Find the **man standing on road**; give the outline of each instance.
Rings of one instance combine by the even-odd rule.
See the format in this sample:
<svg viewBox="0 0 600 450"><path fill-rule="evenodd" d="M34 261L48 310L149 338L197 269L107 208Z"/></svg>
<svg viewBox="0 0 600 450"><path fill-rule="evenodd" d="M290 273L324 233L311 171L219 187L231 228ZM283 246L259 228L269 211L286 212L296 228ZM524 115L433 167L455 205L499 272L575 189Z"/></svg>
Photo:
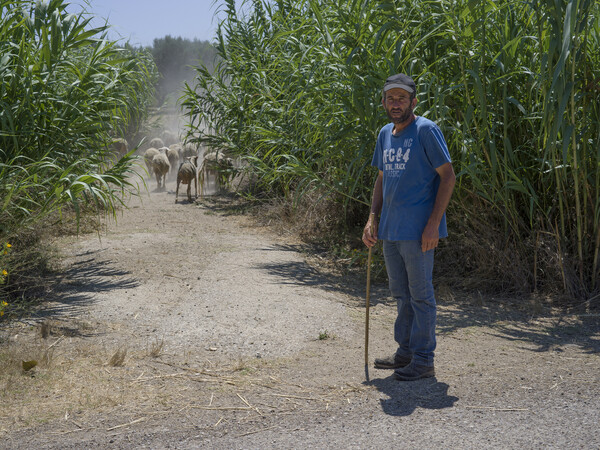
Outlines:
<svg viewBox="0 0 600 450"><path fill-rule="evenodd" d="M391 294L396 299L398 313L394 327L394 337L399 346L396 353L387 358L375 359L375 367L382 369L396 369L394 373L396 379L409 381L434 376L434 352L436 345L436 305L432 280L434 253L440 239L447 236L445 213L455 185L455 176L445 140L438 126L424 117L416 116L413 111L417 103L416 86L412 78L404 74L397 74L388 78L384 84L382 103L391 122L382 128L378 137L372 162L379 170L374 189L370 217L363 231L363 242L369 247L374 246L378 239L382 239L385 260ZM380 224L376 219L381 213Z"/></svg>

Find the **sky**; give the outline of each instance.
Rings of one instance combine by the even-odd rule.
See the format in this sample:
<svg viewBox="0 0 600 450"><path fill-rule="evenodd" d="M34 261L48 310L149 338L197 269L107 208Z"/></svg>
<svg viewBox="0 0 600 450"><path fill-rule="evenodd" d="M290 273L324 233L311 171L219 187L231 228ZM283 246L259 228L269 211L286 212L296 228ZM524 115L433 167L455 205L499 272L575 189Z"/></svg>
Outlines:
<svg viewBox="0 0 600 450"><path fill-rule="evenodd" d="M71 0L72 12L76 12L83 4L87 10L99 18L106 19L111 26L109 37L116 40L122 38L135 46L151 46L154 39L167 36L213 41L215 36L219 16L218 11L223 8L223 0L89 0L87 6L85 0ZM102 20L95 25L104 24Z"/></svg>

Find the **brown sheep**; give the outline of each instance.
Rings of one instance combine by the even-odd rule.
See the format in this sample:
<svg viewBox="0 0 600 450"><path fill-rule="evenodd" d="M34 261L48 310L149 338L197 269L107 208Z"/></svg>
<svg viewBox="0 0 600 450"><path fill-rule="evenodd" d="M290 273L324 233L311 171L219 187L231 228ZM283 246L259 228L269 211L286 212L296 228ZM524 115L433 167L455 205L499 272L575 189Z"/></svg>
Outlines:
<svg viewBox="0 0 600 450"><path fill-rule="evenodd" d="M170 164L165 151L161 148L159 151L159 154L155 155L152 160L152 168L157 180L157 189L166 188L166 177L169 172L170 168Z"/></svg>
<svg viewBox="0 0 600 450"><path fill-rule="evenodd" d="M169 148L172 149L176 150L178 152L180 160L182 157L182 151L183 153L182 144L180 143L177 143L169 145Z"/></svg>
<svg viewBox="0 0 600 450"><path fill-rule="evenodd" d="M187 184L187 193L188 201L192 202L191 192L191 188L192 180L193 178L195 189L195 197L198 198L197 181L197 164L198 156L191 157L187 157L184 162L182 162L178 170L177 179L176 195L175 204L178 200L178 192L180 184Z"/></svg>

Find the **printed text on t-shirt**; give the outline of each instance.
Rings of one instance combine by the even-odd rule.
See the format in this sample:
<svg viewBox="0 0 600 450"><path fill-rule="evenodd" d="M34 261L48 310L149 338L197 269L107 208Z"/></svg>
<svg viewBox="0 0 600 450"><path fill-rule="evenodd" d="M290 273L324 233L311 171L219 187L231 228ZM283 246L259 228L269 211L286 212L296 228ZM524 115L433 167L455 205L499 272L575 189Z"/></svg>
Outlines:
<svg viewBox="0 0 600 450"><path fill-rule="evenodd" d="M385 171L389 174L387 175L396 176L400 170L401 171L405 170L406 163L408 162L410 153L410 147L412 143L412 139L407 139L405 142L409 148L404 149L402 148L395 149L393 148L388 149L384 149L383 154L383 162L385 166Z"/></svg>

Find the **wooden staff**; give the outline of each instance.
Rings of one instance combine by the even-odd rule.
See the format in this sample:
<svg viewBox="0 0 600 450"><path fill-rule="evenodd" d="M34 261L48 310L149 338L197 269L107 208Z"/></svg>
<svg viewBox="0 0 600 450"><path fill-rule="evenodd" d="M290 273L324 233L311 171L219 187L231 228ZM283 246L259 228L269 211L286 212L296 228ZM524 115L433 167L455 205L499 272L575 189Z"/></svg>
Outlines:
<svg viewBox="0 0 600 450"><path fill-rule="evenodd" d="M365 371L368 379L368 353L369 331L369 319L370 297L370 278L371 266L372 252L373 246L369 247L367 265L367 275L366 298L366 303L365 326ZM370 222L370 226L369 231L372 237L373 233L373 223L375 219L375 214L371 213L369 218Z"/></svg>

